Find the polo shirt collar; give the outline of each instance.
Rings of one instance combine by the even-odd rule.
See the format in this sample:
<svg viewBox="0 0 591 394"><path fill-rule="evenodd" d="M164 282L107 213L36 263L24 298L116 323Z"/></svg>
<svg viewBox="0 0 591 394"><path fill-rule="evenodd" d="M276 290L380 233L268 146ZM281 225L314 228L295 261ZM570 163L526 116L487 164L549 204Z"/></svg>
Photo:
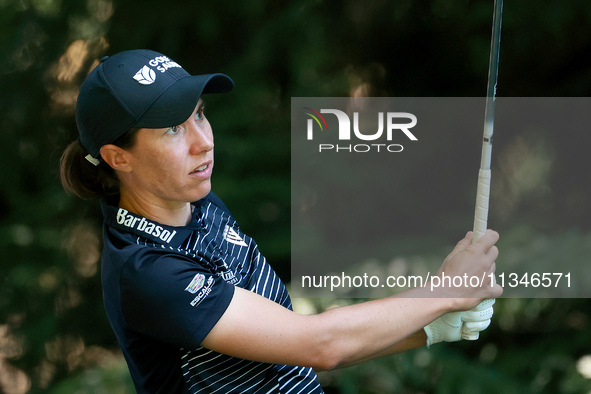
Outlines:
<svg viewBox="0 0 591 394"><path fill-rule="evenodd" d="M152 221L122 208L110 204L103 200L101 206L103 212L105 224L122 232L130 233L148 239L164 246L169 246L173 248L178 248L193 232L192 226L187 226L179 227L169 226Z"/></svg>

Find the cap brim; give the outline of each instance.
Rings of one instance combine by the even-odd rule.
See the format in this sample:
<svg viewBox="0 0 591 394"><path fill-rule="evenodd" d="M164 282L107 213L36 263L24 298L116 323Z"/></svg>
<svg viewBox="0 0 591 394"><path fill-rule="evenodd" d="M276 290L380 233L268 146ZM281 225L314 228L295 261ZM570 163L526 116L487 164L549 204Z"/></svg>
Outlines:
<svg viewBox="0 0 591 394"><path fill-rule="evenodd" d="M218 73L192 76L188 76L180 79L171 85L146 111L135 124L134 127L143 128L161 128L173 126L183 123L190 117L198 102L202 94L217 93L223 93L231 91L234 85L233 81L227 75Z"/></svg>

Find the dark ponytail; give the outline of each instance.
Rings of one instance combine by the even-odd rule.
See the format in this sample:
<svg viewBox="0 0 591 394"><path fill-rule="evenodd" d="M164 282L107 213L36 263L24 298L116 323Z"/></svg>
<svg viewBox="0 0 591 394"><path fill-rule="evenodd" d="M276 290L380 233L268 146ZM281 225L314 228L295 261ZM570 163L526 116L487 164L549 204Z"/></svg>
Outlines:
<svg viewBox="0 0 591 394"><path fill-rule="evenodd" d="M119 194L119 180L115 172L104 160L100 159L98 167L91 163L85 158L88 153L79 143L77 140L68 145L63 154L60 161L60 176L62 185L66 192L73 194L81 198L88 199L98 199L114 195ZM135 128L130 130L112 144L119 146L124 149L128 149L134 145L138 129Z"/></svg>

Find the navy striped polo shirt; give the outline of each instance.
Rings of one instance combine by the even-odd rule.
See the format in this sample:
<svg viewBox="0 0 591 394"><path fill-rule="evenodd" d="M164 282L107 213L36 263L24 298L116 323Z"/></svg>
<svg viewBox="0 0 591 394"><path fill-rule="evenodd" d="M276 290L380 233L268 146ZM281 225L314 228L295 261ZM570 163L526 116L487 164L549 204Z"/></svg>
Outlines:
<svg viewBox="0 0 591 394"><path fill-rule="evenodd" d="M201 343L223 314L231 301L236 286L252 291L291 309L291 301L284 285L260 252L254 240L241 232L236 222L222 201L211 192L207 197L193 204L192 221L185 227L166 226L136 215L105 201L101 203L104 216L102 267L103 298L108 317L126 360L138 393L322 393L317 377L311 368L262 363L232 357L201 347Z"/></svg>

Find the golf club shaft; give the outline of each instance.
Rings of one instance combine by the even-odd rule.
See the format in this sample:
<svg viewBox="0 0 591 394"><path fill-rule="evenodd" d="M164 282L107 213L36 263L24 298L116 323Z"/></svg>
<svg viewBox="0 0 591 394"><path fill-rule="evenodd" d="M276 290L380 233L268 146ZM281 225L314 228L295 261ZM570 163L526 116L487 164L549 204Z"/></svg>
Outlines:
<svg viewBox="0 0 591 394"><path fill-rule="evenodd" d="M493 139L494 126L495 104L501 34L502 14L503 0L494 0L493 22L488 77L488 81L485 114L481 163L478 178L476 203L473 232L473 243L483 236L487 228L489 206L491 173L492 137ZM476 340L479 336L479 332L473 332L469 330L464 326L462 332L462 338L468 340ZM490 306L494 304L494 300L485 300L480 306Z"/></svg>

